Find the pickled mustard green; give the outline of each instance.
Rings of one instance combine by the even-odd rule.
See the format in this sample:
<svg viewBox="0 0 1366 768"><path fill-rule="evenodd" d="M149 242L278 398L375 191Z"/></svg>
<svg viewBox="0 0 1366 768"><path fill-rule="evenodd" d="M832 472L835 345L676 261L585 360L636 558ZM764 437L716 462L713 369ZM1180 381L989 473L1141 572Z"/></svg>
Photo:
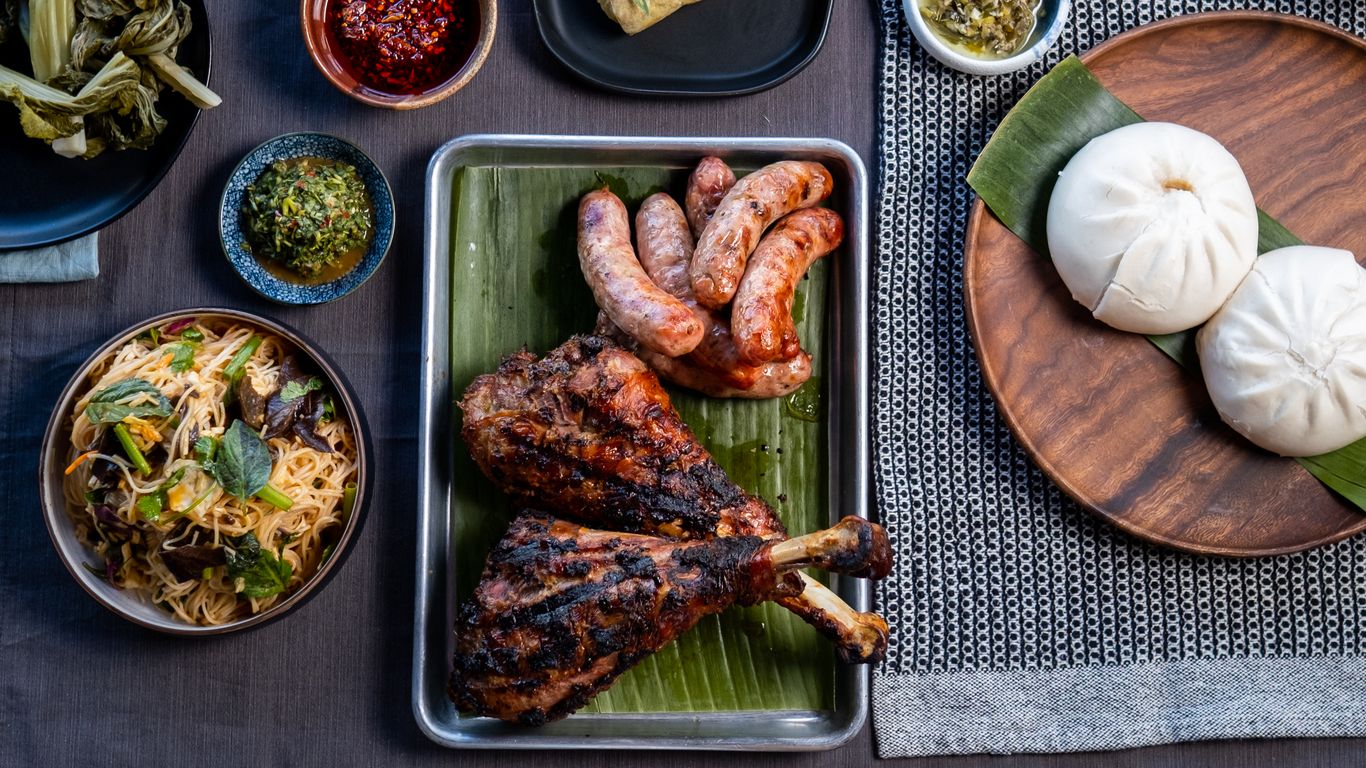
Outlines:
<svg viewBox="0 0 1366 768"><path fill-rule="evenodd" d="M996 57L1006 57L1019 51L1030 37L1036 25L1039 11L1036 0L920 0L921 14L941 36L975 54Z"/></svg>

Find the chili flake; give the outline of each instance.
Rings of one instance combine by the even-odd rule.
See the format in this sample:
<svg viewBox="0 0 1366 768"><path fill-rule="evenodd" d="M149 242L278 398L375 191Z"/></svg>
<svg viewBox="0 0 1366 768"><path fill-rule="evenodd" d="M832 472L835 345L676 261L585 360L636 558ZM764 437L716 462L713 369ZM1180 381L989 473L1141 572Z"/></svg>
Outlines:
<svg viewBox="0 0 1366 768"><path fill-rule="evenodd" d="M336 39L345 66L363 85L388 93L403 94L421 93L451 78L470 57L475 47L479 20L477 6L470 0L337 0L329 9L329 28Z"/></svg>

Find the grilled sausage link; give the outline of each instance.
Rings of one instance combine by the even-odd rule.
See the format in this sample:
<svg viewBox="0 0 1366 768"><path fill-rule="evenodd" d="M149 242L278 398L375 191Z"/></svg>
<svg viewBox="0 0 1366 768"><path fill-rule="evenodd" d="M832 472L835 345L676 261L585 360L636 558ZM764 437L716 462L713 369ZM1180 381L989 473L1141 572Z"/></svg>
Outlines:
<svg viewBox="0 0 1366 768"><path fill-rule="evenodd" d="M741 360L753 365L778 360L787 360L801 353L800 341L791 312L796 286L812 263L834 250L843 239L843 222L838 214L828 209L814 208L797 211L782 219L762 240L750 261L736 294L732 309L731 330Z"/></svg>
<svg viewBox="0 0 1366 768"><path fill-rule="evenodd" d="M648 276L658 287L692 308L699 309L691 288L688 268L694 252L693 239L683 211L669 194L661 192L650 196L641 204L635 219L636 239L640 264Z"/></svg>
<svg viewBox="0 0 1366 768"><path fill-rule="evenodd" d="M736 182L736 177L728 165L718 157L709 156L702 159L689 177L685 198L685 206L688 222L694 237L698 239L722 200Z"/></svg>
<svg viewBox="0 0 1366 768"><path fill-rule="evenodd" d="M702 340L705 330L692 309L654 284L642 268L631 245L629 219L624 203L607 189L589 192L580 201L578 222L578 253L582 271L599 307L618 326L648 349L673 357L691 352Z"/></svg>
<svg viewBox="0 0 1366 768"><path fill-rule="evenodd" d="M812 358L803 351L791 360L757 366L741 366L748 378L738 384L736 377L698 365L692 355L679 358L672 358L644 348L600 312L594 333L608 338L635 354L663 380L717 398L765 399L785 396L795 391L812 376Z"/></svg>
<svg viewBox="0 0 1366 768"><path fill-rule="evenodd" d="M721 202L699 238L690 269L692 286L698 302L709 308L721 308L732 298L745 271L747 260L758 244L764 231L776 221L792 211L811 207L828 197L833 190L833 178L823 166L816 162L782 161L765 167L739 180Z"/></svg>
<svg viewBox="0 0 1366 768"><path fill-rule="evenodd" d="M720 386L738 391L752 389L760 380L773 378L775 372L779 378L792 378L792 371L772 371L743 363L731 335L730 325L727 319L699 305L692 292L688 271L693 251L691 235L683 211L669 195L659 192L643 202L636 216L636 234L639 257L644 270L656 284L691 308L705 329L702 341L685 359L700 374L705 373ZM687 373L677 373L670 380L677 382ZM668 366L676 371L680 366Z"/></svg>

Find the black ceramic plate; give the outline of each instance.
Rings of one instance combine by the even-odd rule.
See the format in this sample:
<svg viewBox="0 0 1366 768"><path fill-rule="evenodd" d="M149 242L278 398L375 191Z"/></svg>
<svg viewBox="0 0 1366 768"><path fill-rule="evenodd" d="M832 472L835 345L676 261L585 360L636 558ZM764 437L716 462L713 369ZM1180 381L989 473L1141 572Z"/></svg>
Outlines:
<svg viewBox="0 0 1366 768"><path fill-rule="evenodd" d="M46 143L26 137L20 129L16 109L0 101L0 176L14 194L0 194L0 251L36 247L66 241L99 229L133 208L156 186L178 156L201 110L166 86L157 103L158 110L167 120L167 126L151 148L143 150L108 151L91 160L63 158L53 153ZM192 30L180 47L177 60L207 84L210 64L210 34L203 3L192 3ZM0 63L26 73L30 71L27 49L17 35L0 49Z"/></svg>
<svg viewBox="0 0 1366 768"><path fill-rule="evenodd" d="M772 87L797 73L814 58L824 40L835 0L705 0L685 7L638 34L629 37L591 0L535 0L536 15L543 40L554 56L582 78L607 89L638 94L707 96L744 94Z"/></svg>

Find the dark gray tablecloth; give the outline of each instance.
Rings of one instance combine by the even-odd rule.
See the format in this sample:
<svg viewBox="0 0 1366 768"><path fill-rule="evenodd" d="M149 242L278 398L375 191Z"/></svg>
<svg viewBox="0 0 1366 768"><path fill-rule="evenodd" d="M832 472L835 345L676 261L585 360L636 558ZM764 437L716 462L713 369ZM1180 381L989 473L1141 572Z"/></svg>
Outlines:
<svg viewBox="0 0 1366 768"><path fill-rule="evenodd" d="M174 169L151 196L101 237L101 276L94 281L66 285L0 286L0 661L0 765L118 765L181 762L233 765L334 764L393 765L453 757L427 742L415 726L410 707L416 468L415 433L420 328L423 179L428 158L438 145L463 133L492 132L646 135L818 135L844 139L868 159L873 135L875 22L867 4L851 3L836 16L824 53L801 76L765 94L725 100L649 100L608 95L580 84L552 60L539 39L528 0L501 2L500 29L491 58L467 90L438 105L407 114L371 109L342 96L316 72L301 42L297 2L242 0L207 3L215 43L211 84L224 97L223 107L204 114ZM86 596L62 569L42 524L36 490L38 446L59 391L80 361L113 333L156 312L195 305L225 305L258 311L299 328L338 360L359 393L374 433L378 478L363 535L339 574L316 598L284 620L244 634L200 640L163 637L115 618ZM293 130L323 130L351 140L370 154L387 174L397 195L398 230L391 253L373 280L342 302L315 308L285 308L262 301L239 280L222 255L215 224L219 197L229 172L245 153L265 138ZM6 178L0 167L0 194L22 194L23 180ZM11 108L0 104L0 119L14 119Z"/></svg>
<svg viewBox="0 0 1366 768"><path fill-rule="evenodd" d="M696 766L709 764L841 768L874 763L868 731L839 752L812 755L604 754L591 755L459 754L431 746L417 730L410 711L411 623L415 519L415 407L419 327L422 178L428 156L446 138L476 132L829 136L847 141L874 167L877 25L872 2L839 0L828 43L813 65L792 81L763 95L723 100L639 100L602 94L574 81L547 55L535 31L529 0L504 0L497 43L486 67L467 90L441 105L407 115L366 109L336 92L314 70L300 42L296 4L287 0L209 0L215 40L213 87L226 99L222 109L205 114L175 168L151 198L101 236L102 274L97 281L61 286L0 286L0 766L227 765L235 766L476 764L490 768L548 765ZM36 490L38 444L58 391L81 360L114 331L162 310L210 303L253 309L292 324L314 338L348 370L373 426L379 474L369 519L350 559L322 593L287 619L246 634L203 640L170 639L132 626L102 610L79 589L59 564L41 522ZM287 309L260 301L227 266L217 241L215 218L221 187L237 159L260 141L285 131L326 130L358 142L387 172L399 200L399 229L392 253L375 278L351 297L323 308ZM1158 748L1104 758L1115 766L1351 764L1359 743L1289 741ZM1090 766L1095 758L1082 755L1009 760L959 759L953 766ZM23 180L7 178L0 167L0 194L22 194Z"/></svg>

